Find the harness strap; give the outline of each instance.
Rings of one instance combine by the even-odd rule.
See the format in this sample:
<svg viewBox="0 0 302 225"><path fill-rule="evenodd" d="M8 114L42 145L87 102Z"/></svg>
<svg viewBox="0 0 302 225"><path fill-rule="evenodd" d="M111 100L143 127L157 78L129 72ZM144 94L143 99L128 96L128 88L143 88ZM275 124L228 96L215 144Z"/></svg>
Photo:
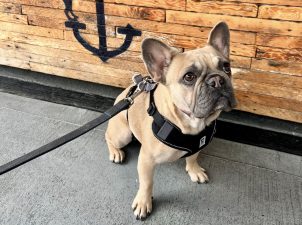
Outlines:
<svg viewBox="0 0 302 225"><path fill-rule="evenodd" d="M214 121L202 131L198 135L193 135L183 134L180 129L174 124L168 120L163 116L158 111L154 101L154 89L150 91L150 98L149 107L147 110L148 114L153 117L152 130L156 138L165 144L173 148L183 151L188 152L182 157L187 157L196 153L208 145L211 141L215 132L216 121Z"/></svg>

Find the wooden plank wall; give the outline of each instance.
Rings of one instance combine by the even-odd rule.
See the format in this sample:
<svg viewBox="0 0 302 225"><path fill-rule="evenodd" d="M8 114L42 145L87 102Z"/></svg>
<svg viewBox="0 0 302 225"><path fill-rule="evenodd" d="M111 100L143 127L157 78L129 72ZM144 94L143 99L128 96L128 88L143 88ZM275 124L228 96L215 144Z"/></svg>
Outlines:
<svg viewBox="0 0 302 225"><path fill-rule="evenodd" d="M204 45L211 27L219 21L223 20L227 22L231 30L231 55L236 95L239 101L238 109L259 114L302 123L302 0L221 0L217 1L197 0L104 0L104 6L107 43L109 50L117 48L123 43L125 35L118 34L117 29L126 26L128 22L135 28L142 31L142 35L135 37L127 51L122 54L103 62L86 49L75 39L71 28L66 28L66 23L65 5L63 0L0 0L0 64L67 77L121 87L126 87L130 82L131 77L134 72L146 73L140 55L140 46L142 38L151 37L157 37L183 51L196 48ZM99 41L95 0L73 0L73 13L78 16L80 22L86 24L86 29L81 31L81 35L87 40L89 44L98 48Z"/></svg>

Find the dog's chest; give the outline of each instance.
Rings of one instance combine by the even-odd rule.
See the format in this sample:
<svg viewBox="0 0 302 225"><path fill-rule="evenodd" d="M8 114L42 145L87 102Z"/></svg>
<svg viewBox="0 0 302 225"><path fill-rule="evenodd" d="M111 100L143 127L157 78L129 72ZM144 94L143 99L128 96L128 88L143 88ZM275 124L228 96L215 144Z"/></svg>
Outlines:
<svg viewBox="0 0 302 225"><path fill-rule="evenodd" d="M184 151L180 151L167 146L161 143L160 142L161 146L161 151L158 152L158 154L156 154L154 158L155 158L155 162L158 163L172 162L177 160L184 156L187 153Z"/></svg>
<svg viewBox="0 0 302 225"><path fill-rule="evenodd" d="M201 119L196 118L188 120L187 124L188 124L189 129L187 133L194 134L196 134L203 130L205 128L205 124L203 120L201 122Z"/></svg>

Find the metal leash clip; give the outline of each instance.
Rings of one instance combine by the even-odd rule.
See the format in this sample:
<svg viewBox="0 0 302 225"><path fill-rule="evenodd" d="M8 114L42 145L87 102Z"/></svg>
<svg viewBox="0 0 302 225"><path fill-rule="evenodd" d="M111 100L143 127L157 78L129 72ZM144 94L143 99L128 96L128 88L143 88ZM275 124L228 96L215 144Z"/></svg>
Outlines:
<svg viewBox="0 0 302 225"><path fill-rule="evenodd" d="M144 77L140 74L135 74L132 78L133 82L134 82L138 89L138 91L143 91L148 92L152 90L156 87L157 83L153 81L151 77L149 76Z"/></svg>
<svg viewBox="0 0 302 225"><path fill-rule="evenodd" d="M140 93L144 92L148 92L152 90L156 87L157 83L153 81L151 77L149 76L144 77L140 74L138 73L133 75L132 80L135 85L130 89L125 99L129 101L132 105L134 101L134 98L138 96Z"/></svg>

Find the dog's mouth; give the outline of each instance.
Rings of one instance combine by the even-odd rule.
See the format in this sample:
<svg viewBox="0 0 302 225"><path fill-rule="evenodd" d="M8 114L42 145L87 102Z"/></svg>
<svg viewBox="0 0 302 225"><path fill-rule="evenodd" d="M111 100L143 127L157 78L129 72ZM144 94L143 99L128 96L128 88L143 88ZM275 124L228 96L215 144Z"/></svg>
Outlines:
<svg viewBox="0 0 302 225"><path fill-rule="evenodd" d="M226 112L230 111L234 108L236 107L237 103L233 93L232 93L225 95L221 95L215 100L209 101L209 103L206 107L196 106L193 112L195 118L200 118L198 119L207 118L213 115L217 114L217 112L225 111Z"/></svg>
<svg viewBox="0 0 302 225"><path fill-rule="evenodd" d="M226 97L228 96L222 96L217 100L216 107L215 106L214 111L220 110L222 111L226 111L226 112L230 111L234 108L235 108L237 104L236 99L232 96Z"/></svg>

